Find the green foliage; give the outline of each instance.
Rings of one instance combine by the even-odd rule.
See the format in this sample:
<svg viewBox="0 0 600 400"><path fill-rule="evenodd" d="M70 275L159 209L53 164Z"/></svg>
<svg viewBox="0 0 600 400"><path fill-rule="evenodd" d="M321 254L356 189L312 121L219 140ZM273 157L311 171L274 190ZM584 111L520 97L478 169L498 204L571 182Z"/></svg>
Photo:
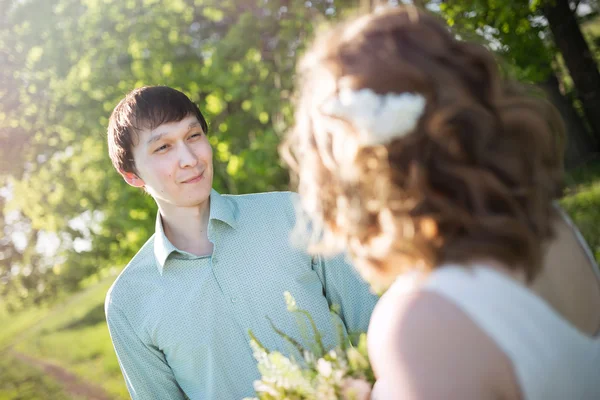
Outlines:
<svg viewBox="0 0 600 400"><path fill-rule="evenodd" d="M600 264L600 163L596 163L574 171L569 175L568 180L571 184L566 196L561 200L561 204L576 224L589 245L598 263Z"/></svg>
<svg viewBox="0 0 600 400"><path fill-rule="evenodd" d="M288 189L288 176L276 152L282 134L291 125L295 62L318 24L351 13L358 1L315 0L309 3L284 0L261 1L207 0L26 0L0 0L0 149L0 312L15 310L56 298L61 291L76 291L87 277L125 264L153 232L156 209L152 198L124 184L108 160L105 132L110 112L127 91L143 85L164 84L180 89L197 102L209 121L210 141L214 149L215 189L231 194ZM540 83L550 74L556 55L543 23L539 23L539 3L481 0L432 2L448 22L454 25L464 37L478 34L504 58L507 72L523 80ZM59 243L56 251L39 252L51 237ZM14 243L17 235L22 243Z"/></svg>
<svg viewBox="0 0 600 400"><path fill-rule="evenodd" d="M449 0L440 2L439 7L440 13L450 25L464 37L487 45L498 55L500 63L504 68L506 73L517 80L538 83L545 81L553 71L552 66L556 51L551 41L547 39L548 35L547 28L544 21L540 19L539 2L531 2L515 0L506 1L484 0Z"/></svg>
<svg viewBox="0 0 600 400"><path fill-rule="evenodd" d="M339 13L330 0L315 0L310 4L302 2L250 0L241 5L234 0L138 0L116 1L80 0L0 0L5 13L0 14L0 60L6 61L0 71L0 193L0 271L0 295L5 300L0 308L13 310L51 298L63 290L76 290L84 278L113 266L122 267L153 232L156 208L151 198L125 185L108 160L105 132L110 112L125 93L138 86L164 84L181 90L200 106L210 123L209 136L214 149L216 190L229 193L244 193L288 189L288 175L279 161L277 147L292 118L290 101L295 62L315 24ZM61 242L54 253L41 255L38 249L49 235ZM24 235L25 248L15 247L11 240L17 231ZM353 2L339 2L336 7L346 7Z"/></svg>

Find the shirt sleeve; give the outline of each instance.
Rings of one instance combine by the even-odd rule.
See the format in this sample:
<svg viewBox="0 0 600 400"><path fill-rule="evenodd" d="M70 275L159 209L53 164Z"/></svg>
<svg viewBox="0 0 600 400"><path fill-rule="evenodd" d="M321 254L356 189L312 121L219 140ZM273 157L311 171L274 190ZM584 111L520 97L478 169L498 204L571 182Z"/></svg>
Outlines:
<svg viewBox="0 0 600 400"><path fill-rule="evenodd" d="M338 313L342 319L349 334L354 334L367 332L371 315L378 298L371 290L369 285L362 279L352 265L348 264L345 260L344 254L330 258L326 258L322 256L314 256L312 260L312 267L318 275L323 285L329 305L338 307Z"/></svg>
<svg viewBox="0 0 600 400"><path fill-rule="evenodd" d="M127 319L122 311L108 300L105 309L109 331L121 370L125 379L128 390L133 400L159 399L164 400L183 400L187 398L180 388L170 367L167 362L163 353L154 346L142 341Z"/></svg>

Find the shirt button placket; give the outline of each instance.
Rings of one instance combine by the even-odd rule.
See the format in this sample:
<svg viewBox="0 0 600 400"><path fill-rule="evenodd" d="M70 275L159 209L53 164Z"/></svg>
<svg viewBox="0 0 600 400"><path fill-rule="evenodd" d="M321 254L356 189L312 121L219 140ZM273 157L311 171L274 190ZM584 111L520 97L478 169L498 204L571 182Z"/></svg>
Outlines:
<svg viewBox="0 0 600 400"><path fill-rule="evenodd" d="M213 267L217 265L218 261L217 257L214 254L211 258L211 260ZM231 303L235 304L236 303L238 302L238 297L234 296L231 296L230 299Z"/></svg>

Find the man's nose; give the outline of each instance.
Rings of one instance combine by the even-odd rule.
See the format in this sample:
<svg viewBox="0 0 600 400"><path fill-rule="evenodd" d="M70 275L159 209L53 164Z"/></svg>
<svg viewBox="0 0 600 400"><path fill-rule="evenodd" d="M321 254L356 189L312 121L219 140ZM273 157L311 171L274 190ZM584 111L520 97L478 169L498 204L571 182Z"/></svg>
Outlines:
<svg viewBox="0 0 600 400"><path fill-rule="evenodd" d="M194 167L198 163L198 159L193 151L187 144L183 144L180 148L179 152L180 166L182 168Z"/></svg>

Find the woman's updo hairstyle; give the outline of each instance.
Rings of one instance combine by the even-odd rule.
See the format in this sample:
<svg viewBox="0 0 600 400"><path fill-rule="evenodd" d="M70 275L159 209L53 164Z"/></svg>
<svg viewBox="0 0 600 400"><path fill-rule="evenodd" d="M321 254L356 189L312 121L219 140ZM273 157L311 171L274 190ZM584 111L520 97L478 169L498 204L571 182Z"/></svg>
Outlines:
<svg viewBox="0 0 600 400"><path fill-rule="evenodd" d="M428 270L449 262L466 263L479 259L494 259L512 269L524 271L529 280L537 274L542 264L542 245L552 234L553 201L561 194L564 131L561 119L548 101L527 94L523 89L502 79L492 53L479 45L458 40L438 18L412 7L397 7L362 17L321 35L305 55L299 67L299 94L295 125L281 149L297 180L304 210L320 233L317 251L346 248L363 276L376 286L387 286L399 273L414 269ZM354 103L355 116L331 115L329 104L347 93L365 93L386 97L412 94L424 99L424 107L413 128L381 143L365 142L361 121L363 110ZM373 135L390 120L372 117Z"/></svg>

